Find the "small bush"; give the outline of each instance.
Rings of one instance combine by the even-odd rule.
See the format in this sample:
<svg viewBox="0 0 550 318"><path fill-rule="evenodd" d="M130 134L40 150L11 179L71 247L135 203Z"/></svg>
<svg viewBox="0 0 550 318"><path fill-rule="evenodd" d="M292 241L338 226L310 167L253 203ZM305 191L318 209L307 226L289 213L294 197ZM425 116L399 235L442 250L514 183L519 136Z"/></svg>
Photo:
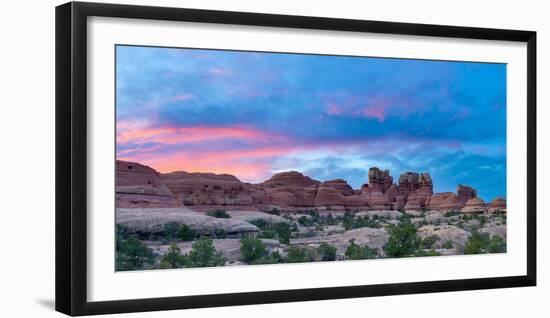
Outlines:
<svg viewBox="0 0 550 318"><path fill-rule="evenodd" d="M271 210L267 211L266 212L266 213L279 216L281 214L279 209L277 208L272 208Z"/></svg>
<svg viewBox="0 0 550 318"><path fill-rule="evenodd" d="M504 239L499 236L495 235L491 236L487 233L481 233L477 231L474 231L469 238L464 248L464 254L473 254L496 253L501 253L506 252L506 243Z"/></svg>
<svg viewBox="0 0 550 318"><path fill-rule="evenodd" d="M196 235L196 232L186 224L180 224L173 222L171 222L164 225L163 232L163 236L166 241L170 242L178 240L189 241L193 240Z"/></svg>
<svg viewBox="0 0 550 318"><path fill-rule="evenodd" d="M283 263L284 261L282 257L279 252L274 252L269 255L270 256L265 256L258 259L252 262L252 264L256 265L259 264L274 264Z"/></svg>
<svg viewBox="0 0 550 318"><path fill-rule="evenodd" d="M170 269L183 267L186 261L186 259L182 254L181 256L181 251L179 247L175 244L172 244L169 249L167 253L165 254L161 260L160 264L160 268L165 269Z"/></svg>
<svg viewBox="0 0 550 318"><path fill-rule="evenodd" d="M287 260L287 262L292 263L309 262L314 261L315 255L312 251L305 247L291 246L288 251Z"/></svg>
<svg viewBox="0 0 550 318"><path fill-rule="evenodd" d="M240 242L240 247L241 259L245 262L250 263L259 259L266 254L266 246L261 240L250 237L243 237Z"/></svg>
<svg viewBox="0 0 550 318"><path fill-rule="evenodd" d="M431 249L435 243L439 240L439 237L436 235L430 235L432 236L428 236L421 240L421 247L425 249Z"/></svg>
<svg viewBox="0 0 550 318"><path fill-rule="evenodd" d="M448 240L441 246L446 249L450 249L454 248L454 245L452 241L450 240Z"/></svg>
<svg viewBox="0 0 550 318"><path fill-rule="evenodd" d="M196 235L196 234L195 230L194 230L187 225L186 224L182 224L179 229L177 235L178 238L183 241L189 241L193 240Z"/></svg>
<svg viewBox="0 0 550 318"><path fill-rule="evenodd" d="M459 216L461 213L457 211L447 211L449 212L446 212L442 215L445 217Z"/></svg>
<svg viewBox="0 0 550 318"><path fill-rule="evenodd" d="M222 253L217 251L214 246L212 240L208 238L201 238L196 241L192 244L192 249L188 255L186 265L188 267L201 267L224 266L225 260Z"/></svg>
<svg viewBox="0 0 550 318"><path fill-rule="evenodd" d="M139 240L135 236L131 236L126 240L122 240L117 244L116 257L116 262L115 266L117 271L137 270L143 269L144 265L149 264L153 264L155 258L153 252Z"/></svg>
<svg viewBox="0 0 550 318"><path fill-rule="evenodd" d="M377 258L378 256L378 252L377 250L366 245L362 247L354 242L353 238L350 242L350 244L347 248L345 252L345 256L349 259L353 260L372 259Z"/></svg>
<svg viewBox="0 0 550 318"><path fill-rule="evenodd" d="M336 260L336 254L337 248L327 243L323 242L324 243L321 243L317 250L317 254L321 257L321 261L332 261Z"/></svg>
<svg viewBox="0 0 550 318"><path fill-rule="evenodd" d="M220 218L230 218L230 216L225 210L221 209L216 209L218 210L213 210L207 211L206 215L211 217Z"/></svg>
<svg viewBox="0 0 550 318"><path fill-rule="evenodd" d="M408 223L402 223L398 225L390 227L390 235L388 243L385 247L385 252L388 257L403 257L411 255L418 249L420 244L420 240L417 235L417 231L416 227L412 224Z"/></svg>
<svg viewBox="0 0 550 318"><path fill-rule="evenodd" d="M172 241L176 239L178 235L178 232L180 228L180 224L173 222L168 223L164 224L163 229L163 235L164 239L168 241Z"/></svg>

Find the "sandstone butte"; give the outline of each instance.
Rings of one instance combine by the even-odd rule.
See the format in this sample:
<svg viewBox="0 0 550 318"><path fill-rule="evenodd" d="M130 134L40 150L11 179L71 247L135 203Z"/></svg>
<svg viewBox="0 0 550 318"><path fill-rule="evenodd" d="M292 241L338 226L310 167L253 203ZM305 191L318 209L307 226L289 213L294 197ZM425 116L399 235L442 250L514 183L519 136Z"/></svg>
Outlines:
<svg viewBox="0 0 550 318"><path fill-rule="evenodd" d="M487 204L477 196L477 191L469 186L458 184L456 193L450 192L434 193L432 180L429 173L408 172L401 174L395 184L389 170L381 170L375 167L369 169L368 182L362 185L360 189L353 189L343 178L321 182L295 171L278 173L262 183L256 184L245 183L230 174L192 173L182 171L167 173L159 173L152 168L138 163L116 160L116 205L120 208L151 208L201 205L226 206L245 206L263 210L275 208L285 212L298 212L313 209L322 210L394 210L417 211L422 209L442 211L460 211L466 213L474 213L506 211L506 199L498 197Z"/></svg>

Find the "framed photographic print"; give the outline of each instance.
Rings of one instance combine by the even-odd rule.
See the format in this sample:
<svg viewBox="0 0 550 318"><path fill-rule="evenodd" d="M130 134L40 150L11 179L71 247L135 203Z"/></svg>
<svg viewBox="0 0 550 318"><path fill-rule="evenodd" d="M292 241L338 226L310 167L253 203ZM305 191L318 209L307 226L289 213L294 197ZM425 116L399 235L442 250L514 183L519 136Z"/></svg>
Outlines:
<svg viewBox="0 0 550 318"><path fill-rule="evenodd" d="M56 8L56 310L71 315L82 315L467 290L536 285L536 32L526 31L171 8L71 2Z"/></svg>

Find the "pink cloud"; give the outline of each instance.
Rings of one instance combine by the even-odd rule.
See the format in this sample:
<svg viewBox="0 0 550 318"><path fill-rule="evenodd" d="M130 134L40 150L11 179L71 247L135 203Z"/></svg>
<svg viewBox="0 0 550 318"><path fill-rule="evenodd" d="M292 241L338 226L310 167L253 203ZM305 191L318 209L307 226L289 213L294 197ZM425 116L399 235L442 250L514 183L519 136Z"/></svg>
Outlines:
<svg viewBox="0 0 550 318"><path fill-rule="evenodd" d="M160 127L141 127L134 129L128 129L128 124L121 122L120 127L117 123L117 144L123 144L132 143L137 144L154 143L167 144L178 144L216 140L223 139L240 139L257 141L274 140L282 140L283 136L273 134L261 131L254 128L240 125L228 127L202 126L186 127L172 127L168 126Z"/></svg>
<svg viewBox="0 0 550 318"><path fill-rule="evenodd" d="M380 105L375 105L377 106L372 106L366 107L360 110L359 113L362 116L369 118L374 118L378 120L379 122L383 122L384 121L386 116L385 111L385 107Z"/></svg>

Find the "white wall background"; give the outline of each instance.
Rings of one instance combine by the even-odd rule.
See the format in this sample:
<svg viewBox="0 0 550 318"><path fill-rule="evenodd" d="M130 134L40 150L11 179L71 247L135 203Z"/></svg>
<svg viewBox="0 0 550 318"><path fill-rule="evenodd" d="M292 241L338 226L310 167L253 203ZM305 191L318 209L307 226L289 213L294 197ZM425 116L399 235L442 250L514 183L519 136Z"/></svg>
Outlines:
<svg viewBox="0 0 550 318"><path fill-rule="evenodd" d="M53 311L54 297L54 7L64 1L27 0L4 3L0 14L0 38L2 42L0 64L1 91L0 96L0 216L0 317L59 317L64 316ZM493 317L550 316L550 278L548 269L550 234L544 231L550 219L542 204L550 188L543 180L550 180L550 168L544 164L550 160L550 144L544 139L550 138L550 111L545 106L550 103L550 92L545 90L550 82L549 60L550 52L550 24L546 2L533 0L513 1L494 0L428 1L415 0L353 1L349 0L329 1L266 0L262 1L232 0L196 0L122 1L110 0L117 3L150 4L182 7L334 17L534 30L538 32L538 225L539 278L538 287L354 299L207 309L120 315L115 317L174 317L184 315L188 317L297 317L301 316L330 317L346 315L389 317L405 315L409 317Z"/></svg>

